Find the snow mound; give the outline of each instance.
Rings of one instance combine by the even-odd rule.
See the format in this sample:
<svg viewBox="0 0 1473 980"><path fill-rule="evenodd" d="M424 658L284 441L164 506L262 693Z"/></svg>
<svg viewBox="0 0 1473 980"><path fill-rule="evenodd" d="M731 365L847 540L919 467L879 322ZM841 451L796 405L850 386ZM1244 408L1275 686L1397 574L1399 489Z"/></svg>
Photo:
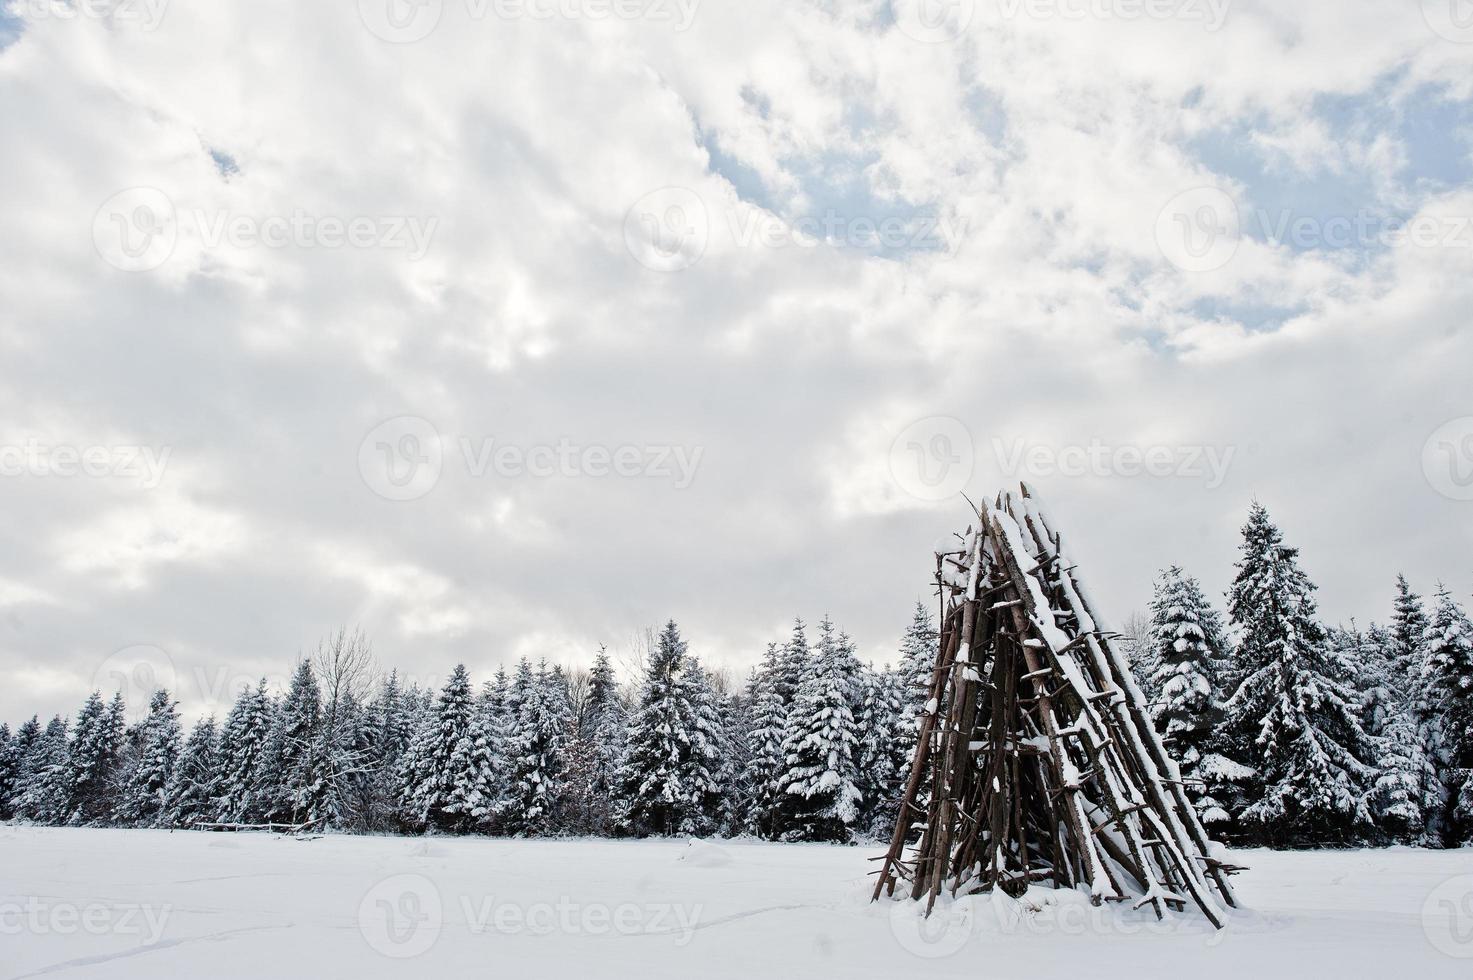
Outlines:
<svg viewBox="0 0 1473 980"><path fill-rule="evenodd" d="M678 859L692 867L712 868L729 866L735 862L732 855L725 849L702 840L691 838L686 849Z"/></svg>

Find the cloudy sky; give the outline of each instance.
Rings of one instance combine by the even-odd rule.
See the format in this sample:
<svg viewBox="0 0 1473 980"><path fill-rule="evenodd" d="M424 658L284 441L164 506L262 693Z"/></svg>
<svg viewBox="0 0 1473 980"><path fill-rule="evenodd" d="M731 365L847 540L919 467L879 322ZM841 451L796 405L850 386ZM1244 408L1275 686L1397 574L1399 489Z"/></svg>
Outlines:
<svg viewBox="0 0 1473 980"><path fill-rule="evenodd" d="M0 651L0 719L73 710L89 688L163 670L191 714L218 709L241 679L285 673L299 652L342 623L369 631L381 661L431 679L462 659L479 675L520 654L582 664L601 643L628 651L642 628L674 616L707 661L744 671L793 616L833 616L877 663L890 657L915 599L927 595L933 544L968 520L965 501L1026 477L1038 485L1113 618L1144 608L1156 568L1179 561L1221 595L1247 504L1260 498L1303 552L1328 620L1385 618L1397 569L1429 592L1439 577L1464 598L1473 588L1473 13L1467 0L480 0L19 2L0 21Z"/></svg>

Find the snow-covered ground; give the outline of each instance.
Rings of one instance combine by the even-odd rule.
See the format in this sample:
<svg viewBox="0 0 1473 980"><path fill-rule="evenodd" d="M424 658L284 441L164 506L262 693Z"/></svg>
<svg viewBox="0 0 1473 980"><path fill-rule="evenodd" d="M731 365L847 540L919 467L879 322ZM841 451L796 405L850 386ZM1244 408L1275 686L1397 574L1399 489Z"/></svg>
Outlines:
<svg viewBox="0 0 1473 980"><path fill-rule="evenodd" d="M463 839L327 838L303 841L273 836L0 827L0 975L8 977L464 977L1051 977L1182 976L1262 980L1285 976L1420 978L1473 976L1473 851L1237 852L1252 871L1236 879L1245 906L1223 934L1192 921L1162 930L1136 915L1069 902L1017 920L1017 911L977 898L937 912L923 936L910 903L868 904L873 849L777 844Z"/></svg>

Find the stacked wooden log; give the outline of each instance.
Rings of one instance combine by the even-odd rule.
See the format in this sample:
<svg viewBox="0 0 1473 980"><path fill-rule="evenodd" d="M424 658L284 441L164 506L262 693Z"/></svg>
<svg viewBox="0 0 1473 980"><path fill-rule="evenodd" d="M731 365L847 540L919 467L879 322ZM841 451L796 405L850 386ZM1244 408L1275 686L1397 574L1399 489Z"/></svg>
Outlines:
<svg viewBox="0 0 1473 980"><path fill-rule="evenodd" d="M1222 907L1236 904L1226 876L1232 869L1217 859L1178 771L1156 734L1117 637L1104 628L1034 491L1026 485L978 509L978 525L957 538L957 548L936 556L943 617L938 658L897 825L874 892L876 899L903 886L930 911L941 893L968 894L998 889L1016 897L1033 885L1086 890L1095 904L1114 900L1152 909L1159 918L1193 907L1220 929L1226 920Z"/></svg>

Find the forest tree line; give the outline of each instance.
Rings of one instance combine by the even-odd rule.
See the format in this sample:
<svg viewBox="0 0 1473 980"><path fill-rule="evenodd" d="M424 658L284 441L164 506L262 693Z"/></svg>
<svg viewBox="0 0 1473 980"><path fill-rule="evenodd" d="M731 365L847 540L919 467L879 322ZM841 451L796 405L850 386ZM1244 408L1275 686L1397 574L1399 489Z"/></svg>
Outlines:
<svg viewBox="0 0 1473 980"><path fill-rule="evenodd" d="M888 837L928 696L938 639L931 611L919 603L890 668L862 664L851 639L826 618L812 630L800 619L739 686L702 666L673 621L650 638L638 680L621 685L605 650L586 671L524 660L476 686L462 664L439 689L402 684L397 673L378 678L366 638L341 631L299 662L285 691L270 691L265 681L241 691L224 720L202 719L186 735L170 692L155 691L143 719L128 725L122 697L92 693L75 716L0 727L0 818L54 825L157 827L282 824L343 832L626 835L754 835L777 840L834 841ZM1442 588L1427 603L1398 575L1392 616L1386 624L1327 626L1318 619L1314 588L1263 507L1252 506L1224 616L1183 569L1171 567L1158 578L1150 614L1129 625L1123 637L1152 713L1213 836L1232 842L1283 847L1398 843L1449 847L1473 840L1473 628L1458 601Z"/></svg>

